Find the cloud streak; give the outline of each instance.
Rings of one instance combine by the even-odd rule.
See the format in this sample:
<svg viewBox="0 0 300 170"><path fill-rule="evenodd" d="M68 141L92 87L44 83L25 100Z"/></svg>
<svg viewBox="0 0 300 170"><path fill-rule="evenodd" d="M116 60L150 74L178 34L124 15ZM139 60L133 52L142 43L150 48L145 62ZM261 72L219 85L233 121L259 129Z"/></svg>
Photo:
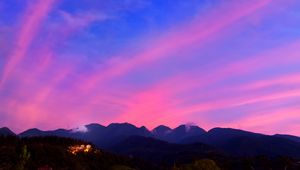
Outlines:
<svg viewBox="0 0 300 170"><path fill-rule="evenodd" d="M242 85L239 84L234 87L220 87L220 89L215 89L211 91L199 93L195 93L187 98L183 98L177 99L176 95L189 91L197 91L197 89L205 88L231 78L254 74L262 70L274 67L278 65L286 64L300 61L299 55L295 51L300 47L300 43L298 41L282 47L277 48L279 49L272 49L257 55L249 57L243 60L233 62L220 68L212 70L211 72L206 71L204 74L199 74L199 71L194 70L190 72L173 77L159 83L147 90L135 95L132 101L140 101L140 104L133 104L130 109L121 114L120 120L130 119L131 120L135 120L148 115L159 114L182 103L186 103L193 98L211 96L219 92L221 94L225 91L232 91L232 94L245 95L247 91L256 91L262 88L267 87L272 85L291 84L299 83L299 73L289 75L268 80L262 80ZM242 101L234 99L230 95L230 99L225 98L220 101L217 99L207 103L192 105L191 107L183 108L179 111L171 111L167 117L175 117L176 113L186 116L191 113L198 112L208 111L212 109L220 109L224 107L232 107L231 104L236 106L265 100L275 98L275 95L260 97L264 94L260 94L248 99L246 95ZM297 96L297 94L292 91L287 94L283 94L279 93L280 95ZM151 110L151 108L155 108L158 110ZM276 96L280 98L285 96ZM281 57L285 55L285 59ZM199 76L199 79L194 78ZM251 92L249 96L253 95ZM239 95L238 98L242 98Z"/></svg>
<svg viewBox="0 0 300 170"><path fill-rule="evenodd" d="M119 76L137 68L163 58L168 57L175 52L181 49L192 48L188 46L193 46L197 43L198 45L202 43L202 44L209 40L224 29L224 28L238 20L246 16L267 5L272 1L269 0L264 0L257 3L253 3L238 5L231 9L227 8L220 8L220 11L208 15L200 20L197 20L190 24L182 28L177 29L169 31L164 35L156 40L147 44L148 48L141 53L131 57L125 61L121 60L115 63L106 70L100 70L98 74L94 74L79 82L84 82L80 85L80 89L88 91L103 81Z"/></svg>
<svg viewBox="0 0 300 170"><path fill-rule="evenodd" d="M39 1L38 0L36 4L30 4L27 11L26 11L24 15L24 19L21 22L21 26L20 31L18 34L15 47L12 52L11 56L8 58L3 70L2 77L0 82L0 86L3 86L3 84L8 78L22 60L23 58L26 54L35 36L37 35L42 22L47 16L54 4L54 0L47 0L45 1Z"/></svg>
<svg viewBox="0 0 300 170"><path fill-rule="evenodd" d="M20 18L13 18L21 25L9 25L9 19L3 23L10 30L18 30L6 45L0 39L0 46L10 46L5 50L0 49L0 54L7 54L0 62L2 66L0 100L0 124L18 131L34 127L45 129L66 128L70 129L93 122L108 124L112 122L129 122L138 126L145 125L150 129L160 124L174 127L181 123L193 122L207 129L217 126L238 127L241 123L243 128L268 133L287 132L294 126L279 129L298 115L296 104L300 99L299 84L299 64L300 32L298 32L295 14L299 10L290 2L279 3L270 0L237 2L216 2L209 4L200 4L188 1L190 10L183 11L175 3L171 8L163 2L157 5L155 0L150 4L143 6L143 10L133 10L134 3L123 9L114 10L118 7L104 1L101 6L97 3L86 3L78 2L65 5L66 1L62 0L58 5L54 0L28 4ZM168 9L168 15L160 13L163 5ZM280 11L279 17L277 10L280 5L284 6ZM272 117L265 121L252 122L259 119L266 119ZM112 10L107 10L105 5L110 6Z"/></svg>

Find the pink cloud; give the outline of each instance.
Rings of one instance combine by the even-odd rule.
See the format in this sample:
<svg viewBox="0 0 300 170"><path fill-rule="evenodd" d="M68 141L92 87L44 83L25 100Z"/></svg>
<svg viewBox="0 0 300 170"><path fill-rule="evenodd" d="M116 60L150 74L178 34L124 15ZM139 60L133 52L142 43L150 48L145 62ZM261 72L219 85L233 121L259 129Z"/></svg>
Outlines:
<svg viewBox="0 0 300 170"><path fill-rule="evenodd" d="M300 74L298 73L292 73L287 75L278 77L278 75L276 78L264 80L259 80L253 83L245 85L242 88L241 86L241 90L252 90L266 88L276 85L284 85L295 84L299 84L300 82Z"/></svg>
<svg viewBox="0 0 300 170"><path fill-rule="evenodd" d="M266 95L255 93L246 94L250 90L255 91L273 85L284 84L288 85L298 83L300 82L299 75L298 73L291 75L285 75L281 77L277 77L267 80L256 81L241 85L239 84L233 87L223 87L220 89L198 93L195 92L187 98L178 98L177 95L184 92L204 88L213 84L217 84L218 82L229 78L242 76L279 65L291 63L300 60L299 55L295 51L300 47L300 43L296 42L277 49L272 49L254 56L246 57L247 59L236 61L230 64L217 69L213 69L211 72L207 71L199 75L199 71L196 70L172 77L168 79L158 83L146 90L133 96L132 98L127 100L132 101L132 105L128 105L128 110L124 110L124 111L117 120L124 121L124 120L139 121L143 121L145 117L152 117L152 124L156 124L155 121L164 122L161 120L168 118L172 118L176 117L176 114L183 116L197 112L206 112L218 109L235 107L249 103L262 102L269 100L273 100L288 97L298 96L299 94L294 91L278 92L278 94ZM216 99L216 100L198 104L192 105L188 107L182 107L182 103L188 103L188 101L201 96L210 96L213 94L220 94L225 91L229 91L236 95L240 94L247 95L244 97L236 96L238 97ZM164 120L166 122L173 122L171 121ZM283 54L286 58L282 58ZM205 123L204 118L202 124ZM179 109L173 109L177 107Z"/></svg>
<svg viewBox="0 0 300 170"><path fill-rule="evenodd" d="M234 124L238 124L240 128L241 128L252 131L263 133L272 134L276 131L282 133L290 133L294 129L290 128L285 128L273 129L277 127L282 123L286 124L285 123L286 121L299 119L300 113L300 108L298 107L287 107L289 108L284 108L280 109L265 111L252 112L252 113L245 117L223 125L224 126L232 127ZM300 131L297 131L297 133L293 133L291 134L296 134Z"/></svg>
<svg viewBox="0 0 300 170"><path fill-rule="evenodd" d="M25 12L24 16L25 16L22 21L22 25L17 37L18 37L15 47L7 60L7 63L5 64L0 84L2 86L3 84L10 75L15 69L17 65L21 62L23 58L26 54L30 45L37 34L41 25L42 21L46 18L51 9L54 4L54 0L47 0L43 1L39 1L35 4L30 4L29 9Z"/></svg>
<svg viewBox="0 0 300 170"><path fill-rule="evenodd" d="M242 3L238 5L225 8L221 7L215 12L210 13L206 15L206 17L198 19L192 23L176 29L169 31L164 35L157 39L146 41L145 45L146 49L141 53L133 56L129 58L125 57L125 61L121 59L114 62L112 66L104 70L99 70L99 72L90 76L85 77L81 80L80 89L88 92L100 83L100 84L107 80L118 76L123 75L137 68L142 66L169 56L175 53L180 50L193 47L194 46L198 46L217 37L221 35L217 33L224 31L222 30L233 24L237 21L246 16L251 14L267 5L272 1L268 0L263 0L256 3Z"/></svg>
<svg viewBox="0 0 300 170"><path fill-rule="evenodd" d="M233 23L241 18L250 14L258 9L263 7L269 3L269 1L262 1L254 5L252 4L249 6L244 4L240 6L235 6L234 9L223 9L217 13L212 16L207 15L206 21L214 20L216 22L209 22L209 26L211 26L211 29L204 30L198 31L203 27L208 26L202 24L203 22L195 21L194 23L180 29L176 29L156 40L152 42L148 41L146 45L153 48L147 50L128 59L127 57L125 62L121 59L117 60L108 63L107 69L101 70L95 74L93 74L87 77L83 77L75 83L79 82L79 90L84 92L77 95L84 97L85 101L82 105L88 105L93 101L97 101L100 99L97 97L88 97L93 88L97 87L97 91L101 91L101 87L104 83L113 78L119 76L128 72L142 65L158 60L167 56L172 53L178 49L185 48L190 45L196 42L204 43L209 35L210 37L216 33L216 32L221 31L225 27ZM145 112L146 108L152 108L150 104L146 101L144 101L147 105L140 108L139 107L132 109L138 112ZM163 96L164 94L162 91L158 96L154 96L155 101L160 101L159 96ZM222 18L221 22L215 20L216 15L217 16ZM64 95L72 94L73 89L68 92ZM126 107L132 107L130 104ZM225 10L226 15L223 14ZM131 118L127 120L132 120ZM139 100L139 97L136 99ZM152 111L151 113L156 112ZM127 100L125 99L123 102Z"/></svg>
<svg viewBox="0 0 300 170"><path fill-rule="evenodd" d="M62 92L58 86L65 82L69 76L74 76L78 62L76 61L66 61L62 63L57 61L60 56L56 53L54 47L62 42L66 41L74 32L78 32L87 27L92 23L104 19L96 15L92 14L81 15L77 17L64 13L69 16L69 20L65 19L63 23L58 27L52 27L48 35L45 35L44 45L40 49L36 49L29 54L28 55L29 47L37 33L36 33L41 25L28 25L35 21L41 20L45 18L50 9L45 9L46 4L54 6L50 2L43 4L44 8L39 10L41 12L34 12L35 17L25 17L23 26L26 30L21 32L24 37L26 40L25 44L22 44L21 52L14 52L15 55L11 56L12 63L7 64L6 70L10 70L10 68L14 67L14 80L23 85L16 87L9 97L1 100L1 112L13 113L15 114L9 116L9 120L20 122L20 126L14 128L18 131L26 127L28 128L36 126L41 122L45 122L44 123L41 127L56 127L60 125L63 127L65 121L70 120L77 121L70 117L66 116L66 120L56 121L57 123L47 124L45 123L49 119L55 118L57 114L62 113L69 115L68 112L72 112L72 105L65 106L60 96ZM19 65L24 61L30 57L34 60L27 62L25 66L19 67ZM29 9L26 13L27 14L32 8L41 6L42 4L36 4ZM12 122L3 122L6 124L12 124ZM31 56L38 56L38 59ZM54 33L56 36L52 37ZM29 31L28 29L33 29Z"/></svg>
<svg viewBox="0 0 300 170"><path fill-rule="evenodd" d="M243 94L243 96L217 99L213 101L202 102L188 106L180 106L176 107L176 105L159 110L159 112L149 112L148 113L146 109L146 114L141 110L138 112L129 112L132 114L122 115L122 117L131 120L140 121L144 124L146 124L153 127L160 123L167 122L171 123L171 125L177 125L180 123L184 123L188 121L192 121L200 125L204 128L208 129L217 126L221 126L232 127L237 123L223 123L211 118L211 117L218 117L213 111L226 109L233 108L243 105L248 104L255 104L259 102L264 104L268 103L272 104L274 100L285 101L293 97L300 97L300 90L298 89L296 90L290 90L274 93L276 94L267 94L265 95L256 93L255 95ZM295 110L291 113L287 112L284 117L291 120L295 117L299 115L297 110L293 109ZM246 127L249 125L245 122L241 124ZM240 119L236 118L234 122L240 122ZM275 120L280 120L284 118L279 117ZM252 114L254 119L256 114ZM223 114L231 114L225 112ZM146 123L150 121L152 123ZM214 116L210 114L215 114ZM272 116L276 116L276 114Z"/></svg>
<svg viewBox="0 0 300 170"><path fill-rule="evenodd" d="M267 80L256 81L239 87L226 87L206 92L201 89L229 78L247 75L282 64L289 64L300 60L299 55L296 51L300 48L299 42L276 49L272 49L261 54L253 56L244 56L250 59L244 59L200 74L198 70L181 74L159 82L148 89L139 90L114 88L107 85L111 80L124 75L136 69L145 67L149 64L171 56L181 50L191 49L195 46L199 46L213 40L219 40L223 35L222 31L243 18L254 14L272 1L264 0L257 3L247 3L232 7L221 8L194 22L172 30L158 38L152 38L141 45L145 50L131 57L125 52L123 57L113 59L107 62L104 68L87 76L76 75L76 62L69 64L63 63L57 68L55 57L55 53L51 46L36 52L38 54L44 54L41 62L31 63L32 67L26 73L33 73L27 77L23 72L24 68L16 69L17 65L25 58L29 47L40 25L28 26L24 23L24 28L32 31L21 31L24 37L21 41L20 51L14 53L5 68L3 81L11 76L13 71L17 72L16 76L23 86L37 85L29 91L20 90L12 97L2 105L6 111L17 113L10 119L18 119L21 128L38 126L46 129L69 126L65 122L74 126L98 120L102 123L120 121L127 121L139 125L146 125L151 128L159 124L167 124L174 127L180 122L185 123L190 117L202 126L207 128L212 126L210 120L204 116L208 112L218 109L234 107L261 102L270 102L274 100L282 100L300 95L299 90L290 91L286 90L280 91L275 94L251 94L247 93L242 97L237 94L239 93L266 88L275 84L288 84L299 83L298 74ZM65 41L71 34L86 28L89 24L108 18L94 13L79 14L72 15L62 11L66 27L58 28L54 32L58 34L56 42ZM225 97L210 101L187 105L186 101L224 91L228 89L237 95L229 99ZM23 23L44 19L48 10L45 6L44 13L40 12L35 18L28 17L29 21ZM78 86L79 88L62 89L57 87L68 80L69 76L73 78L68 86ZM188 97L179 98L178 93L194 90L193 94ZM48 79L41 83L39 79L45 75ZM199 112L199 117L192 117L186 115L192 115ZM200 89L205 92L197 93L196 89ZM64 120L58 119L64 114ZM111 109L116 113L110 115ZM49 123L49 119L54 121Z"/></svg>
<svg viewBox="0 0 300 170"><path fill-rule="evenodd" d="M137 94L133 93L127 95L120 98L113 98L108 94L95 95L94 97L89 98L85 98L84 107L89 108L92 101L95 101L95 104L105 98L109 101L126 105L124 109L119 111L119 117L112 119L121 122L125 121L134 122L138 125L145 125L152 127L160 123L167 122L176 126L180 120L180 119L196 112L207 112L219 109L234 107L248 103L265 102L278 99L299 96L295 91L286 91L271 95L254 94L246 95L243 97L238 96L231 99L223 98L218 99L215 101L188 106L180 106L187 100L191 100L188 98L177 99L176 94L184 91L207 86L216 83L221 80L236 76L240 76L245 74L249 74L284 63L288 64L299 60L298 55L292 52L299 48L300 43L296 42L277 49L272 49L257 55L248 57L251 59L240 60L221 68L215 70L211 73L204 72L209 77L202 77L202 79L193 79L194 75L190 72L176 76L154 85L149 89ZM242 91L256 90L280 83L290 84L297 83L298 79L294 79L298 74L293 75L289 75L268 80L262 80L239 86L230 88L220 89L220 93L225 90L230 90L234 93L245 93ZM202 126L210 127L209 121L203 118L201 124ZM201 94L202 96L209 95L212 93L218 93L218 90ZM91 109L87 109L86 112L95 112L96 108ZM282 54L286 56L286 58L281 58ZM191 96L191 99L195 97L196 94ZM103 91L108 90L104 88L104 89L98 91ZM132 97L128 97L133 94L135 94ZM242 67L244 71L240 71Z"/></svg>

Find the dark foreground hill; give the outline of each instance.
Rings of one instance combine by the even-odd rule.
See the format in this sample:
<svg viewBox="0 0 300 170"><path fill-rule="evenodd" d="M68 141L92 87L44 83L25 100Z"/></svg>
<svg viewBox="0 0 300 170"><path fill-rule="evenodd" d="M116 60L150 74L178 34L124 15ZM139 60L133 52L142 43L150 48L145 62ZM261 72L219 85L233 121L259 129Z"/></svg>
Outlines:
<svg viewBox="0 0 300 170"><path fill-rule="evenodd" d="M185 144L196 143L201 142L215 147L231 155L244 156L255 156L259 155L272 156L288 156L296 158L300 158L300 143L294 140L280 136L276 135L272 136L255 133L234 129L227 128L215 128L202 135L194 136L186 138L180 142Z"/></svg>
<svg viewBox="0 0 300 170"><path fill-rule="evenodd" d="M136 136L132 136L121 141L108 149L112 152L123 155L129 155L143 159L157 164L171 166L175 163L182 164L189 163L195 160L207 158L213 158L214 156L221 155L216 149L208 145L199 143L185 145L179 144L170 143L160 140L149 137Z"/></svg>
<svg viewBox="0 0 300 170"><path fill-rule="evenodd" d="M250 155L239 155L229 154L209 145L200 143L186 144L180 144L170 143L149 137L135 136L131 136L109 148L111 152L122 155L129 155L133 157L141 158L150 162L157 166L164 167L172 167L172 165L177 165L185 170L197 170L197 164L199 167L199 163L204 166L198 170L215 170L219 169L230 170L253 170L251 169L262 170L268 169L277 170L281 170L285 169L289 170L300 169L299 159L295 159L288 156L270 156L265 154L248 156Z"/></svg>
<svg viewBox="0 0 300 170"><path fill-rule="evenodd" d="M56 137L44 137L22 138L10 136L12 137L0 137L0 170L34 170L41 169L50 170L51 168L55 170L96 170L100 169L107 170L116 170L151 169L158 169L140 160L137 160L127 157L109 153L97 148L92 144L85 142L68 138Z"/></svg>

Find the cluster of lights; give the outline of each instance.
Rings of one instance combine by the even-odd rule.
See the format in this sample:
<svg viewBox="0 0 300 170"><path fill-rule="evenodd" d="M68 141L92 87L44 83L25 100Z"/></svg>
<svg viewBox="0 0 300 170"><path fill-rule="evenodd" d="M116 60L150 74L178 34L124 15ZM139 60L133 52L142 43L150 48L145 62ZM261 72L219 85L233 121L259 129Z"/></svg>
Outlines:
<svg viewBox="0 0 300 170"><path fill-rule="evenodd" d="M87 144L89 145L78 145L70 146L69 148L69 152L70 152L75 155L80 152L82 152L87 153L91 151L92 149L91 145Z"/></svg>

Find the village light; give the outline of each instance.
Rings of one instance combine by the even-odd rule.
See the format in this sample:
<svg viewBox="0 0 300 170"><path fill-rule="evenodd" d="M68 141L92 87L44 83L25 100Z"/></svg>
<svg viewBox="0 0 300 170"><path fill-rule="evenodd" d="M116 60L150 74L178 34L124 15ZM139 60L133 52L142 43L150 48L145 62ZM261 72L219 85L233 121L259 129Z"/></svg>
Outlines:
<svg viewBox="0 0 300 170"><path fill-rule="evenodd" d="M81 144L83 145L78 145L70 146L68 151L75 155L80 152L83 152L87 153L91 151L92 150L92 146L88 144L89 145L85 145Z"/></svg>

